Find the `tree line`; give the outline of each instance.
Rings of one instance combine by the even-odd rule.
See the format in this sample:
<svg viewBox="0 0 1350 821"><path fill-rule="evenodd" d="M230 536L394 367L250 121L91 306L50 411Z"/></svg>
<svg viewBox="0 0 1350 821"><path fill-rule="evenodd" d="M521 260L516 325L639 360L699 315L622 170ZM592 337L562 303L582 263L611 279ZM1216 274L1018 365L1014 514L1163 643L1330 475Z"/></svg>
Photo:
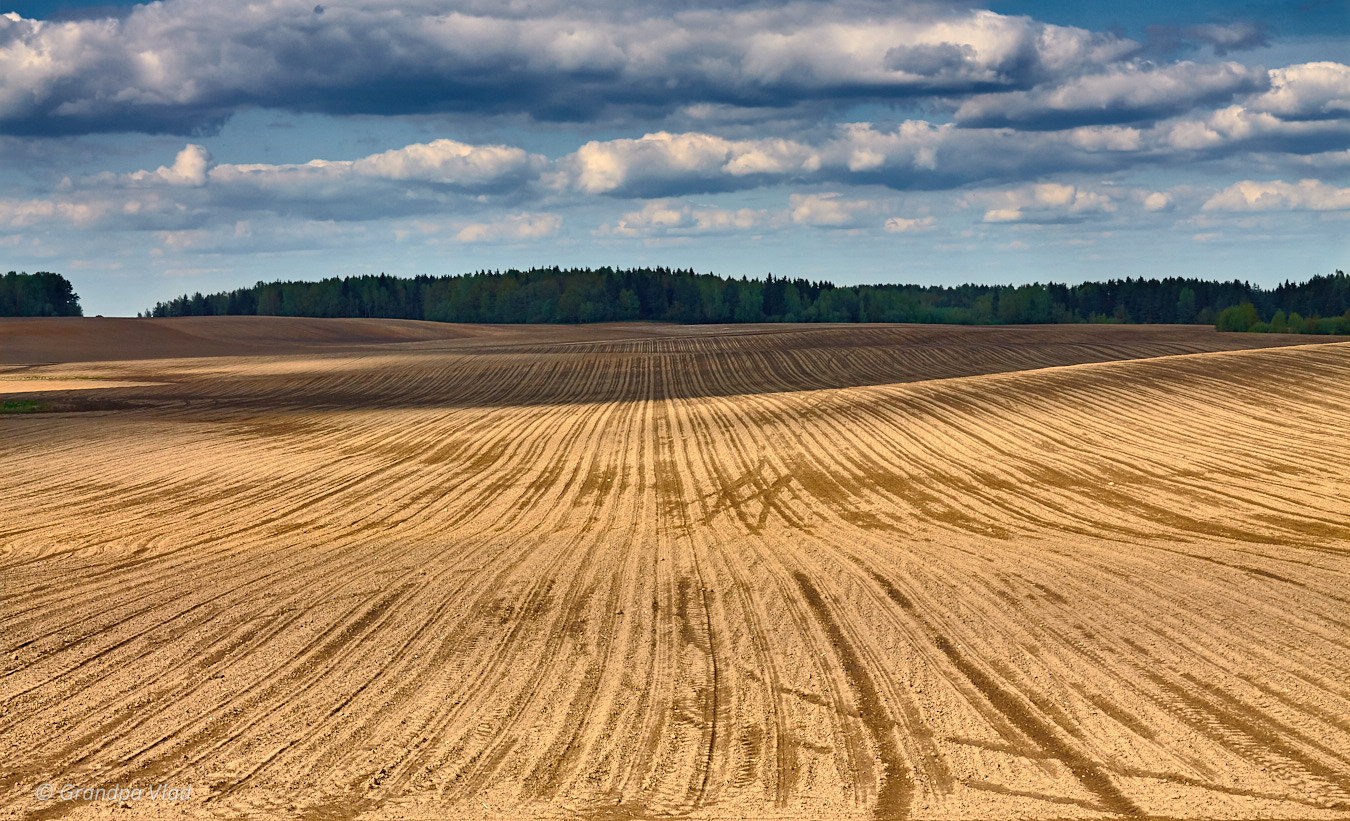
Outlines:
<svg viewBox="0 0 1350 821"><path fill-rule="evenodd" d="M72 284L62 275L50 272L39 272L32 274L11 271L0 278L0 316L20 317L69 316L82 316L82 310Z"/></svg>
<svg viewBox="0 0 1350 821"><path fill-rule="evenodd" d="M1341 271L1267 289L1240 281L1223 282L1186 278L1147 279L1133 278L1069 285L1054 283L1011 286L969 284L957 286L881 285L838 286L830 282L769 276L763 280L725 277L670 268L551 268L403 278L381 274L308 281L276 281L220 293L184 295L155 305L144 316L256 315L397 318L469 323L584 323L608 321L649 320L682 323L809 322L888 322L974 324L1072 323L1089 322L1214 324L1222 330L1327 333L1350 333L1350 278Z"/></svg>

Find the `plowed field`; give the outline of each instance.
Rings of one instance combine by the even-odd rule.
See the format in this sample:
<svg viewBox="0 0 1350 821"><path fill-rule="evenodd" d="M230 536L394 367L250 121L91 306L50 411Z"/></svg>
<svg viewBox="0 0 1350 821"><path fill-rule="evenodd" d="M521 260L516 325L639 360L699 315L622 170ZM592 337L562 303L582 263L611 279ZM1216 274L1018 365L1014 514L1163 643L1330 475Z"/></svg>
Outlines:
<svg viewBox="0 0 1350 821"><path fill-rule="evenodd" d="M944 328L940 326L481 328L403 323L204 319L70 323L47 348L18 323L0 323L0 381L110 380L90 391L23 390L44 412L0 415L0 812L4 817L439 818L1350 818L1350 344L1176 327ZM188 801L37 800L38 785L193 787Z"/></svg>

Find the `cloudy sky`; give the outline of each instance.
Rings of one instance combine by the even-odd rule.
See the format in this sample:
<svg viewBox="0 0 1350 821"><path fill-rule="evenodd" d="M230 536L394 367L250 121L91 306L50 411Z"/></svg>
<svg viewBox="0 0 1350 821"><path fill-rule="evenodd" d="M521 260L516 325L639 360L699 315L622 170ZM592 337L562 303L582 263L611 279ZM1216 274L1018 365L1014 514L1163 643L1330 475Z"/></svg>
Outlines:
<svg viewBox="0 0 1350 821"><path fill-rule="evenodd" d="M220 290L266 280L384 272L405 275L541 265L663 265L729 274L805 276L838 282L1007 283L1182 275L1272 283L1350 267L1350 5L1343 0L1039 1L958 2L627 0L251 0L167 0L146 4L44 0L10 0L0 20L0 270L56 270L74 280L88 313L129 314L180 292Z"/></svg>

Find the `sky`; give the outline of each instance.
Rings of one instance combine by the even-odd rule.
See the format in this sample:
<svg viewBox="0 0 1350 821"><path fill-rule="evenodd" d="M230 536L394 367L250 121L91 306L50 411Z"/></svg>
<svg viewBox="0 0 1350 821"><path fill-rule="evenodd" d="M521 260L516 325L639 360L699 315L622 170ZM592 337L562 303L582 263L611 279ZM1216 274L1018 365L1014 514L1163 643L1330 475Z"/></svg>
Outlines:
<svg viewBox="0 0 1350 821"><path fill-rule="evenodd" d="M409 276L537 266L663 266L736 276L785 276L853 283L1012 283L1188 276L1269 284L1350 268L1350 4L1343 0L1158 3L1154 0L804 1L618 0L319 0L161 0L157 2L0 1L0 134L0 270L57 271L73 281L87 314L130 315L181 293L220 291L264 281L382 273Z"/></svg>

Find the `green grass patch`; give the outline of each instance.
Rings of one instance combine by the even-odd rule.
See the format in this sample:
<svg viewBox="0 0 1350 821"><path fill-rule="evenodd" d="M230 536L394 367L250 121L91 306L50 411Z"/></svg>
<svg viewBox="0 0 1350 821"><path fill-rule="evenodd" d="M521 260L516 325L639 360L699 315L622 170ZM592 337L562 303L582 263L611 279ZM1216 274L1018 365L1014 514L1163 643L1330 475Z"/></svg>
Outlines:
<svg viewBox="0 0 1350 821"><path fill-rule="evenodd" d="M43 412L49 409L47 404L39 401L31 400L11 400L9 401L0 401L0 414L15 414Z"/></svg>

